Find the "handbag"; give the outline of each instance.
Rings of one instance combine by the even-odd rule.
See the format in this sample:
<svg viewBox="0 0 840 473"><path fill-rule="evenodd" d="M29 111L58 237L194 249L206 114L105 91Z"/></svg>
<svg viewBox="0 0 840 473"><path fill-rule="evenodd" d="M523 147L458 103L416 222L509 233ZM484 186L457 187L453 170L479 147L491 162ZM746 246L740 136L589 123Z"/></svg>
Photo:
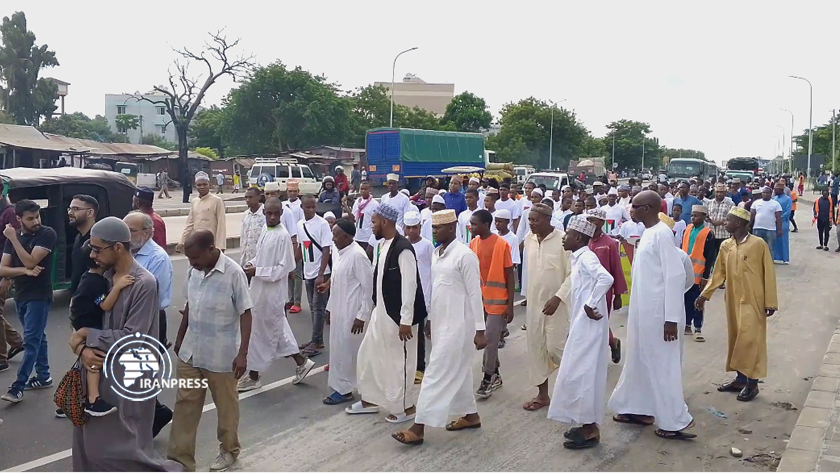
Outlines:
<svg viewBox="0 0 840 473"><path fill-rule="evenodd" d="M82 380L82 371L80 359L81 354L72 367L64 376L57 386L54 396L54 401L58 408L63 410L68 418L76 426L82 426L86 423L90 416L84 409L84 404L85 398Z"/></svg>

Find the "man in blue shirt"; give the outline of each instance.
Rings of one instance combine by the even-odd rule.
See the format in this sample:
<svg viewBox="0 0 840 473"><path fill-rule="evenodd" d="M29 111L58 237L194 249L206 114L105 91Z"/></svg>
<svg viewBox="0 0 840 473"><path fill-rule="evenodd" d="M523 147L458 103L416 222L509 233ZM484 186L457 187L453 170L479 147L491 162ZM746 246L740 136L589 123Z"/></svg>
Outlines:
<svg viewBox="0 0 840 473"><path fill-rule="evenodd" d="M689 194L689 184L684 181L678 185L679 195L673 199L673 204L681 204L683 210L680 216L680 220L684 221L688 225L691 221L691 210L694 205L703 205L703 202L696 197Z"/></svg>
<svg viewBox="0 0 840 473"><path fill-rule="evenodd" d="M449 192L445 193L443 196L447 209L453 209L457 215L468 208L465 200L465 196L460 192L461 186L461 180L456 176L451 179L449 187Z"/></svg>
<svg viewBox="0 0 840 473"><path fill-rule="evenodd" d="M840 180L836 174L832 174L831 189L831 196L833 204L836 209L837 206L838 198L838 194L840 194Z"/></svg>

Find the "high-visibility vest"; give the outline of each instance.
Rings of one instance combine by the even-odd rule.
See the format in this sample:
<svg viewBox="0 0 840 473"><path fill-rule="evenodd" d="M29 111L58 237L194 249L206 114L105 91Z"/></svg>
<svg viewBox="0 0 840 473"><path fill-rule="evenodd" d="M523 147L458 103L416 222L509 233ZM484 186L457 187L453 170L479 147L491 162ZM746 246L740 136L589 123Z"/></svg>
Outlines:
<svg viewBox="0 0 840 473"><path fill-rule="evenodd" d="M834 221L835 224L840 224L840 216L835 215L834 211L833 202L832 198L830 197L827 199L829 203L829 221ZM819 214L819 201L821 200L821 196L814 201L814 220L815 222Z"/></svg>
<svg viewBox="0 0 840 473"><path fill-rule="evenodd" d="M494 234L496 243L493 250L491 263L488 273L487 280L481 279L481 289L484 309L488 314L499 315L503 315L508 305L508 295L504 264L505 256L510 254L511 251L510 246L505 239ZM490 244L479 237L474 237L470 243L470 248L477 256L481 255L479 249L482 244Z"/></svg>
<svg viewBox="0 0 840 473"><path fill-rule="evenodd" d="M704 256L704 251L707 238L711 230L707 227L703 227L697 235L695 239L694 247L689 251L690 234L694 227L694 224L689 224L684 233L682 243L682 250L689 254L693 269L695 278L695 284L700 284L705 268L706 260Z"/></svg>

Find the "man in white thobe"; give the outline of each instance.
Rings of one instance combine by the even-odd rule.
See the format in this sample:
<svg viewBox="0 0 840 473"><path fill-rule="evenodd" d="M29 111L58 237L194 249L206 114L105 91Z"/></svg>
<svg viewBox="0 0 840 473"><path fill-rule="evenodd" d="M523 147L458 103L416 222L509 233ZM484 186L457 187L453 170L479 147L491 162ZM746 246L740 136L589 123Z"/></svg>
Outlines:
<svg viewBox="0 0 840 473"><path fill-rule="evenodd" d="M608 353L603 347L609 340L608 310L606 296L613 283L613 278L600 262L596 254L589 249L588 244L595 231L595 225L582 216L571 218L564 241L564 247L572 253L572 289L569 302L572 319L547 418L570 424L582 424L581 428L571 428L565 435L567 439L563 445L569 449L581 449L595 447L600 441L599 423L603 416L607 377Z"/></svg>
<svg viewBox="0 0 840 473"><path fill-rule="evenodd" d="M434 235L440 246L434 251L432 268L433 282L430 318L426 322L426 334L432 341L430 360L420 391L415 424L408 429L397 432L391 436L402 444L418 445L423 443L425 426L444 427L450 431L480 428L481 421L477 411L473 389L472 361L476 349L482 349L486 344L484 314L482 302L479 263L477 257L470 248L457 240L457 218L454 210L448 209L434 213L432 217ZM457 416L458 420L447 423L452 416Z"/></svg>
<svg viewBox="0 0 840 473"><path fill-rule="evenodd" d="M551 404L548 392L548 378L559 366L565 334L563 324L569 317L568 300L571 288L570 274L571 270L569 254L563 247L564 232L555 229L551 224L552 208L542 203L531 206L528 219L531 231L527 236L524 243L528 272L526 321L527 325L526 338L529 366L529 381L532 386L538 387L538 395L523 405L524 410L535 411Z"/></svg>
<svg viewBox="0 0 840 473"><path fill-rule="evenodd" d="M414 383L417 353L417 323L425 317L426 310L415 256L410 242L397 231L397 220L403 218L398 210L389 204L383 203L377 208L373 218L375 238L378 242L374 251L374 308L358 354L357 366L358 390L362 400L345 409L348 414L362 414L377 413L380 406L391 413L385 420L392 423L401 423L414 419L418 389Z"/></svg>
<svg viewBox="0 0 840 473"><path fill-rule="evenodd" d="M356 227L350 220L338 219L333 229L333 241L337 251L333 255L333 272L329 281L330 297L326 308L330 323L330 346L328 386L333 390L332 394L323 400L324 404L335 405L354 400L353 392L357 383L357 356L363 337L364 324L370 320L372 305L373 275L370 261L365 250L354 241Z"/></svg>
<svg viewBox="0 0 840 473"><path fill-rule="evenodd" d="M613 418L615 422L642 425L657 424L656 436L669 439L690 439L697 435L684 431L695 425L684 400L681 371L681 348L677 338L684 328L684 288L686 276L682 260L673 241L673 231L659 219L661 199L655 191L643 191L633 198L634 218L646 226L635 251L632 269L632 280L645 282L632 285L627 325L628 335L626 339L628 344L625 364L618 382L608 404L617 414Z"/></svg>
<svg viewBox="0 0 840 473"><path fill-rule="evenodd" d="M237 389L240 393L261 387L260 372L266 370L273 361L285 357L292 357L297 365L296 374L292 384L298 384L307 376L314 366L314 362L300 355L299 348L286 317L284 306L287 296L289 274L295 269L295 261L290 234L281 223L283 207L278 198L269 198L262 209L267 223L258 239L255 257L246 263L243 269L251 279L250 291L253 304L252 311L252 332L247 361L250 372L239 380Z"/></svg>

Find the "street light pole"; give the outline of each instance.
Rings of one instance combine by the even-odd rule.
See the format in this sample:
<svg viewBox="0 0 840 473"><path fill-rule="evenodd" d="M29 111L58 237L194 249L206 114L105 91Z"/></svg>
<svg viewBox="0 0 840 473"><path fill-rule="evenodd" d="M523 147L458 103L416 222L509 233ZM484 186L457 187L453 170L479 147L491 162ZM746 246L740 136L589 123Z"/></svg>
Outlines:
<svg viewBox="0 0 840 473"><path fill-rule="evenodd" d="M793 147L794 125L794 116L792 112L786 109L780 108L780 110L784 111L790 114L791 118L790 141L789 156L788 154L789 162L789 171L792 175L793 173L792 153Z"/></svg>
<svg viewBox="0 0 840 473"><path fill-rule="evenodd" d="M812 152L813 136L812 132L813 128L812 122L813 116L813 89L812 85L808 79L802 77L796 76L790 76L788 77L806 81L809 85L810 95L809 118L809 132L808 155L807 161L806 176L810 179L811 169L811 160Z"/></svg>
<svg viewBox="0 0 840 473"><path fill-rule="evenodd" d="M551 114L550 131L549 154L549 170L552 170L553 146L553 130L554 112L557 105L558 104L566 101L568 99L563 99L556 103L549 100L552 104Z"/></svg>
<svg viewBox="0 0 840 473"><path fill-rule="evenodd" d="M394 103L393 98L395 82L395 68L397 59L403 54L415 50L419 47L413 47L403 51L396 55L393 62L392 71L392 79L390 91L390 114L389 127L393 128L393 113Z"/></svg>

